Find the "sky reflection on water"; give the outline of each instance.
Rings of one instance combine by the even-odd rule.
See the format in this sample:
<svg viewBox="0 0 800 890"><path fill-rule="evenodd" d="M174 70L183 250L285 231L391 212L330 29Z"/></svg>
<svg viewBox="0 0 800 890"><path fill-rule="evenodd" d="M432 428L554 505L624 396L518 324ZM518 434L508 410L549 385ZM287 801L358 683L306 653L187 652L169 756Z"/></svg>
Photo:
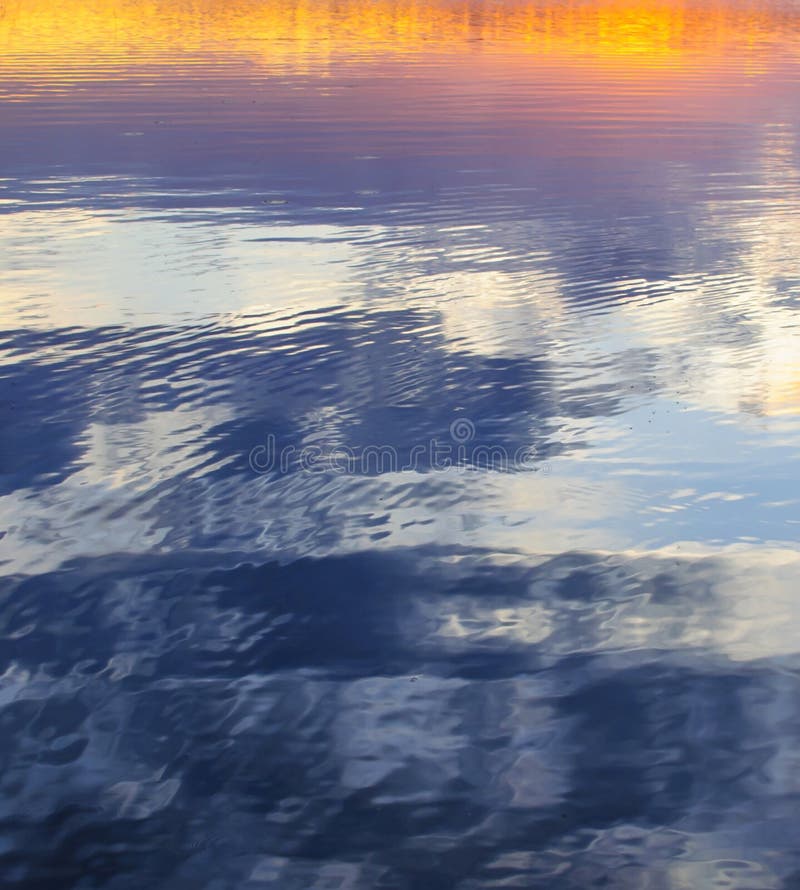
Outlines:
<svg viewBox="0 0 800 890"><path fill-rule="evenodd" d="M800 386L799 8L794 3L490 3L11 0L0 9L0 310L4 322L0 350L0 589L0 867L6 887L486 888L503 886L785 889L800 887L798 653ZM389 447L405 464L420 444L449 442L464 422L469 446L531 455L524 466L444 468L423 457L412 471L310 472L295 461L284 470L255 474L248 457L272 435L281 449Z"/></svg>

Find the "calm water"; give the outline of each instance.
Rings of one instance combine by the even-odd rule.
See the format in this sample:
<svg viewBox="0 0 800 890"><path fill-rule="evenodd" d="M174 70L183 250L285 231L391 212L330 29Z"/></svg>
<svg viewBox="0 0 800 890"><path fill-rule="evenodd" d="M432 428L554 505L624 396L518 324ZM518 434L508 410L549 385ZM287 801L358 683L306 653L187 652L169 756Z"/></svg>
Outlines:
<svg viewBox="0 0 800 890"><path fill-rule="evenodd" d="M0 549L0 882L4 888L371 890L603 887L646 890L791 890L800 887L800 12L797 2L314 0L6 0L0 7Z"/></svg>

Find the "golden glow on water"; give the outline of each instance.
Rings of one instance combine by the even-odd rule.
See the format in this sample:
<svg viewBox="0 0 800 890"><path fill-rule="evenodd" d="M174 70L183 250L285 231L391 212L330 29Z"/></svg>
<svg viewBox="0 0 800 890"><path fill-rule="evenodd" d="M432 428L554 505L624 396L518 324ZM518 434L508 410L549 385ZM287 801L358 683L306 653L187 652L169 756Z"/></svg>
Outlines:
<svg viewBox="0 0 800 890"><path fill-rule="evenodd" d="M353 57L360 61L420 53L525 56L542 60L572 59L634 70L687 68L725 63L731 53L746 57L755 70L780 48L794 51L800 11L743 4L667 2L660 0L605 0L557 3L527 2L474 4L462 2L415 2L411 0L349 0L333 2L306 0L241 0L229 3L197 0L12 0L0 8L0 72L5 76L31 74L90 78L94 70L145 65L189 64L214 57L221 62L241 62L261 67L302 69L304 64L318 68L328 60Z"/></svg>

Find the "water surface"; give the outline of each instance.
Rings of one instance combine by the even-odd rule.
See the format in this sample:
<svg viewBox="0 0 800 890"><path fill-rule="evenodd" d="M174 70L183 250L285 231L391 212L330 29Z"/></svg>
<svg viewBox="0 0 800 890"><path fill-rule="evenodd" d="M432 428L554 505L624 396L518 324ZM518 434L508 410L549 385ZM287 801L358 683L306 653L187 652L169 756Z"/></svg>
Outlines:
<svg viewBox="0 0 800 890"><path fill-rule="evenodd" d="M0 9L0 458L0 873L7 888L577 888L787 890L800 886L800 605L800 321L800 6L791 2L453 2L397 0L8 0Z"/></svg>

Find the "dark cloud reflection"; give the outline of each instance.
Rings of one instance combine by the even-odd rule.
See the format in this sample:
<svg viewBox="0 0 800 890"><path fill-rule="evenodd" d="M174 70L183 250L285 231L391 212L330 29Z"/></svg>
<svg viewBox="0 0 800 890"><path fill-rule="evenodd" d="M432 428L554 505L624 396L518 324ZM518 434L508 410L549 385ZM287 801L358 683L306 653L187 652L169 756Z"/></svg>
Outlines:
<svg viewBox="0 0 800 890"><path fill-rule="evenodd" d="M423 550L217 569L200 553L187 562L115 557L71 563L61 572L5 581L2 668L18 698L3 709L3 830L13 843L1 856L9 886L83 886L87 875L113 886L275 882L291 888L338 879L357 887L488 886L510 879L532 886L648 886L656 875L665 885L722 880L734 887L788 886L798 861L791 842L798 797L793 767L800 745L796 655L741 661L692 644L694 633L716 630L727 608L724 563L566 554L533 568L497 565L489 555ZM610 638L634 617L648 628L644 646L625 652ZM454 618L465 632L452 635Z"/></svg>

